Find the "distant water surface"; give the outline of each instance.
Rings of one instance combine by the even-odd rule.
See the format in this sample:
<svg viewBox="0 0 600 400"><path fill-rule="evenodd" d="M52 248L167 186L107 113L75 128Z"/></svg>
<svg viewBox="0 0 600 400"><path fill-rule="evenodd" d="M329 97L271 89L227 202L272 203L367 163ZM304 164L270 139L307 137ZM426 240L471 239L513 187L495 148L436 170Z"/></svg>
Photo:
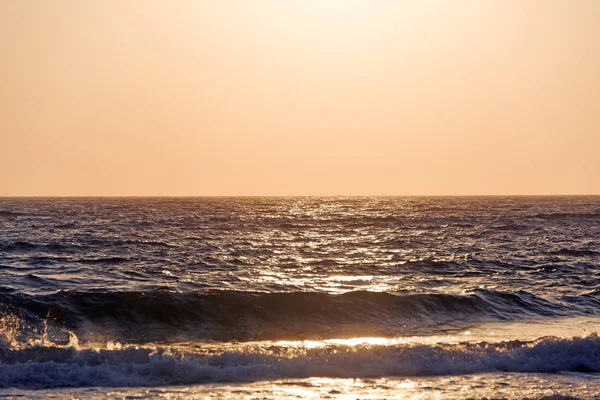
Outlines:
<svg viewBox="0 0 600 400"><path fill-rule="evenodd" d="M235 392L242 396L281 396L281 388L297 388L298 397L313 396L332 386L331 396L421 396L431 384L451 398L465 395L457 389L472 381L485 382L479 396L545 396L547 389L523 393L522 382L554 380L552 393L567 393L584 398L600 392L600 340L594 333L600 322L600 197L337 197L317 198L0 198L0 388L9 396L107 395L106 387L132 394L154 387L151 397L165 397L172 390L183 390L182 396L228 396ZM363 392L342 382L350 377L379 383ZM314 380L331 379L327 387Z"/></svg>

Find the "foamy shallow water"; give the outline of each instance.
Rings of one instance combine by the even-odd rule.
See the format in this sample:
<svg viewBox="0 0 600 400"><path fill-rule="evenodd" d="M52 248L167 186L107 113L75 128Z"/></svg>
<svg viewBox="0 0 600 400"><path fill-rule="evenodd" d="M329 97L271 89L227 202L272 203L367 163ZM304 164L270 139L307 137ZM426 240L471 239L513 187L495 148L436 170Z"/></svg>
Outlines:
<svg viewBox="0 0 600 400"><path fill-rule="evenodd" d="M418 378L404 378L386 377L374 379L314 378L267 381L237 384L217 384L140 388L103 388L99 387L43 390L38 391L11 389L3 391L2 398L61 399L67 398L106 399L235 399L337 399L341 400L368 399L410 399L414 400L429 399L503 398L512 399L596 399L600 390L600 375L579 373L561 374L537 374L485 373L487 374Z"/></svg>

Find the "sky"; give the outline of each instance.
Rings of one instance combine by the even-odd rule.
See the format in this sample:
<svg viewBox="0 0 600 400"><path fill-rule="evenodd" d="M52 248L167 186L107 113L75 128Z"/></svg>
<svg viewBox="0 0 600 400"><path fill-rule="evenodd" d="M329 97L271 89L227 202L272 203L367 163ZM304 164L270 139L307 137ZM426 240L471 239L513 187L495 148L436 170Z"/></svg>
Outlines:
<svg viewBox="0 0 600 400"><path fill-rule="evenodd" d="M511 195L600 194L600 0L221 0L0 0L0 196L193 196L266 195Z"/></svg>

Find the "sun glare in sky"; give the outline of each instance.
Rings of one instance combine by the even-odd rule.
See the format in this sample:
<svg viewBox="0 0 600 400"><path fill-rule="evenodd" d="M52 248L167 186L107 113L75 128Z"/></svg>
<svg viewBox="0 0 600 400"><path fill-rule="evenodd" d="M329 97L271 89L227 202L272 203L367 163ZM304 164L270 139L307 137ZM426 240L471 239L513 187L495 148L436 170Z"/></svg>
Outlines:
<svg viewBox="0 0 600 400"><path fill-rule="evenodd" d="M289 3L291 6L300 7L309 12L328 14L333 17L342 17L353 14L367 13L373 10L381 10L391 0L374 0L370 1L366 0L350 0L346 1L340 0L323 1L315 0L290 0Z"/></svg>
<svg viewBox="0 0 600 400"><path fill-rule="evenodd" d="M478 194L600 194L600 116L600 53L598 49L600 3L594 0L523 1L259 0L250 2L238 0L208 1L62 0L47 2L27 0L0 2L0 46L3 56L0 78L0 195L345 195Z"/></svg>

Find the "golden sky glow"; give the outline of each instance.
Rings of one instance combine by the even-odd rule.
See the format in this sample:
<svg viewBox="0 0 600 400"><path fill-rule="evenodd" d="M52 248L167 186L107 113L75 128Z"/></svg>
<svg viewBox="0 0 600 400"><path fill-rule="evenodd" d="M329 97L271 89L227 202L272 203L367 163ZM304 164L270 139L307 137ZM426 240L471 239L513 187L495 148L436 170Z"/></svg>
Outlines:
<svg viewBox="0 0 600 400"><path fill-rule="evenodd" d="M0 195L259 195L600 194L600 2L595 0L222 0L216 1L158 0L0 0Z"/></svg>

